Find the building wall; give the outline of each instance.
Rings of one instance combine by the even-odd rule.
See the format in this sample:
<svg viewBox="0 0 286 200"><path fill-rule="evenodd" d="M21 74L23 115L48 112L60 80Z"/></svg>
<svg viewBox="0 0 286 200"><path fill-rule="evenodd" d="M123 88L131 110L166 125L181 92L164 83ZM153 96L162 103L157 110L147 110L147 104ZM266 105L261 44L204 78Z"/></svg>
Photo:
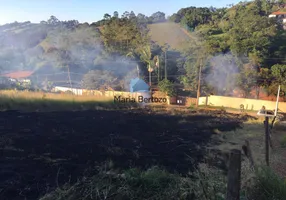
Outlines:
<svg viewBox="0 0 286 200"><path fill-rule="evenodd" d="M108 97L112 98L120 96L124 98L135 98L136 102L137 101L139 96L143 96L143 98L149 98L152 96L148 93L150 92L137 92L131 93L133 92L114 91L108 91L92 90L80 89L65 87L61 87L57 86L52 90L55 92L65 92L70 91L74 93L76 95L87 95L104 97Z"/></svg>
<svg viewBox="0 0 286 200"><path fill-rule="evenodd" d="M269 110L274 110L276 106L276 101L272 101L260 100L253 99L237 98L233 97L217 96L211 96L207 97L200 97L199 100L199 105L207 105L205 104L212 106L222 106L231 108L240 109L240 105L243 104L245 109L248 110L252 110L257 111L261 109L263 105L264 106ZM286 102L279 102L279 106L278 107L281 112L286 112Z"/></svg>
<svg viewBox="0 0 286 200"><path fill-rule="evenodd" d="M83 93L83 89L79 89L73 88L64 87L56 86L55 88L54 86L54 91L57 92L65 92L70 91L77 95L82 95Z"/></svg>

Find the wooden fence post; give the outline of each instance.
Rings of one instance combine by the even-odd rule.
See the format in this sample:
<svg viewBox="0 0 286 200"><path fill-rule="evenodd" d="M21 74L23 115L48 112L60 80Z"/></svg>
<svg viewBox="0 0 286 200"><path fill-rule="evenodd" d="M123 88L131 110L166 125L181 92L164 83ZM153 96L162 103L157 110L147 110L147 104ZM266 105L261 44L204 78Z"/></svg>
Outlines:
<svg viewBox="0 0 286 200"><path fill-rule="evenodd" d="M269 166L269 138L270 140L269 131L269 117L265 117L264 126L265 124L265 155L266 165Z"/></svg>
<svg viewBox="0 0 286 200"><path fill-rule="evenodd" d="M245 148L247 149L244 149L245 153L245 154L248 158L250 162L251 167L254 168L255 166L254 159L252 155L252 152L249 141L247 140L245 140L245 145L246 143Z"/></svg>
<svg viewBox="0 0 286 200"><path fill-rule="evenodd" d="M236 149L232 149L230 154L229 161L228 175L227 190L227 196L226 200L239 200L240 198L240 187L241 169L241 151Z"/></svg>

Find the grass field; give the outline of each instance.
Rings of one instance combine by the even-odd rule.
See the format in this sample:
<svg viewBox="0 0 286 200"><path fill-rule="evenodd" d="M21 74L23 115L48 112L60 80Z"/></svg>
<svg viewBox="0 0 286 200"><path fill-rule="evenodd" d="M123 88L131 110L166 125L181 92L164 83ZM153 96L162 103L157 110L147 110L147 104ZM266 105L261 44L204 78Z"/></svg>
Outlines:
<svg viewBox="0 0 286 200"><path fill-rule="evenodd" d="M127 104L115 103L113 98L102 97L88 96L79 96L68 94L45 93L39 92L22 91L4 90L0 90L0 110L4 111L5 110L10 110L33 111L49 111L72 110L81 110L92 109L90 110L99 109L116 109L137 107L137 105L129 103Z"/></svg>
<svg viewBox="0 0 286 200"><path fill-rule="evenodd" d="M150 31L151 39L161 45L163 45L166 43L170 45L172 49L178 50L179 51L185 48L185 47L192 38L190 37L191 35L181 28L179 24L174 23L170 22L164 22L166 23L161 23L153 24L149 25Z"/></svg>

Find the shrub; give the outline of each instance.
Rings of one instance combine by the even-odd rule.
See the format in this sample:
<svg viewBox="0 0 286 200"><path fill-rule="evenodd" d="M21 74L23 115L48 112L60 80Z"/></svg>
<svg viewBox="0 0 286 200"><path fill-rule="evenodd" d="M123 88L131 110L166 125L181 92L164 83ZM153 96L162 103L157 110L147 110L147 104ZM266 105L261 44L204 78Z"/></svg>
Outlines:
<svg viewBox="0 0 286 200"><path fill-rule="evenodd" d="M158 83L159 90L162 92L166 93L166 95L171 96L169 97L176 96L176 94L177 92L173 83L166 79L163 80Z"/></svg>
<svg viewBox="0 0 286 200"><path fill-rule="evenodd" d="M262 167L256 171L255 181L254 186L250 188L247 196L249 197L248 199L270 200L284 200L286 196L286 185L285 181L271 170L270 168L266 167Z"/></svg>
<svg viewBox="0 0 286 200"><path fill-rule="evenodd" d="M286 148L286 135L284 135L280 143L282 144L280 145L284 148Z"/></svg>

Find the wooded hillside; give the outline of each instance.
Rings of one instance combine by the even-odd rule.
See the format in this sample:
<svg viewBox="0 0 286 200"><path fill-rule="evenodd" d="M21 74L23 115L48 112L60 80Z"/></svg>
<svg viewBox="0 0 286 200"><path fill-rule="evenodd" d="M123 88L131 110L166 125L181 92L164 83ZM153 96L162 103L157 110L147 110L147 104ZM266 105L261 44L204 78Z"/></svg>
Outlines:
<svg viewBox="0 0 286 200"><path fill-rule="evenodd" d="M249 96L255 87L259 96L259 88L263 88L269 95L276 94L278 83L282 87L281 95L285 95L286 87L286 32L283 28L282 22L274 18L268 18L269 14L282 8L283 2L272 2L264 0L257 0L250 2L244 2L224 8L202 8L190 7L181 9L167 19L163 12L158 12L149 17L139 13L125 12L121 17L116 11L112 14L105 14L102 20L91 24L79 22L75 20L61 21L54 16L49 19L38 24L27 22L19 23L17 22L0 26L0 65L2 73L9 71L43 69L43 74L55 73L68 71L82 75L83 83L85 87L96 89L101 85L112 86L124 90L130 78L138 76L137 65L140 70L140 76L147 81L149 80L148 68L152 69L152 85L156 85L165 78L172 82L183 85L186 90L196 91L200 64L202 68L202 91L208 94L213 93L221 95L232 95L234 89L239 88L243 93L244 98ZM105 75L95 75L100 71Z"/></svg>

